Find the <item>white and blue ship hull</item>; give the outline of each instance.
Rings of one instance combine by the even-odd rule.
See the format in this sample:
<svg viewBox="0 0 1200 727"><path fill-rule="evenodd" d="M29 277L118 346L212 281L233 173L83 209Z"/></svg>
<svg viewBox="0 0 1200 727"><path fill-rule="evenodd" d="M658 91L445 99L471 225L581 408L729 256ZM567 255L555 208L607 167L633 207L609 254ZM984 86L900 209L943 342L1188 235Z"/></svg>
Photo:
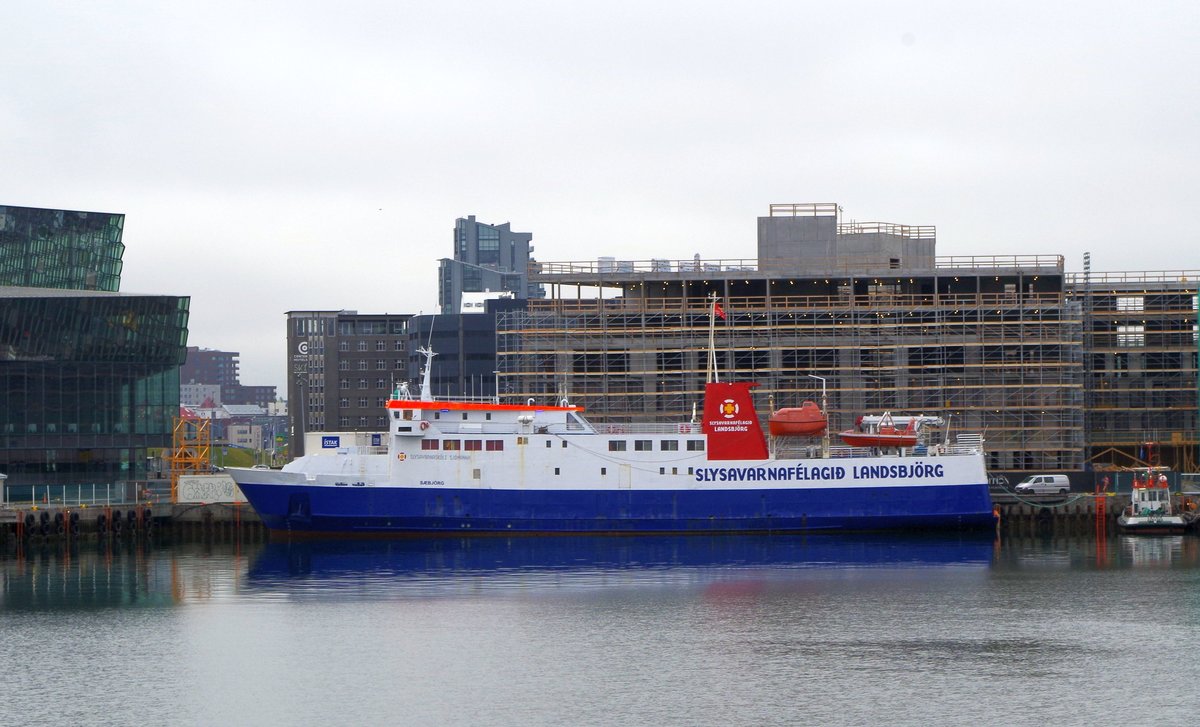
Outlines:
<svg viewBox="0 0 1200 727"><path fill-rule="evenodd" d="M241 488L269 529L294 533L378 534L489 533L664 533L852 531L988 527L994 522L986 483L958 485L789 490L755 489L696 491L614 491L580 490L502 491L459 488L439 489L296 486L290 488L244 483Z"/></svg>
<svg viewBox="0 0 1200 727"><path fill-rule="evenodd" d="M788 443L775 443L781 452L768 451L746 384L708 384L704 423L593 426L572 406L510 405L399 399L388 402L390 430L348 443L359 435L325 435L311 453L280 470L230 469L231 474L268 528L291 535L796 532L958 529L994 525L980 438L960 435L959 442L894 451L800 446L807 456L788 456Z"/></svg>

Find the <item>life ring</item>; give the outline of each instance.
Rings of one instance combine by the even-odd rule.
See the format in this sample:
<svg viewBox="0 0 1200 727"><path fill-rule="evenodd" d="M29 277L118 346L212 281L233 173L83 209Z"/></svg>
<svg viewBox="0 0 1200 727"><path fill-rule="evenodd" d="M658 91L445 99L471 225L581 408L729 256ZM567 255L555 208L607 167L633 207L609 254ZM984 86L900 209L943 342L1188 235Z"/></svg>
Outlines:
<svg viewBox="0 0 1200 727"><path fill-rule="evenodd" d="M420 429L423 431L429 428L429 423L426 421L421 421L420 425Z"/></svg>
<svg viewBox="0 0 1200 727"><path fill-rule="evenodd" d="M691 430L690 424L679 424L679 433L684 434L689 434Z"/></svg>

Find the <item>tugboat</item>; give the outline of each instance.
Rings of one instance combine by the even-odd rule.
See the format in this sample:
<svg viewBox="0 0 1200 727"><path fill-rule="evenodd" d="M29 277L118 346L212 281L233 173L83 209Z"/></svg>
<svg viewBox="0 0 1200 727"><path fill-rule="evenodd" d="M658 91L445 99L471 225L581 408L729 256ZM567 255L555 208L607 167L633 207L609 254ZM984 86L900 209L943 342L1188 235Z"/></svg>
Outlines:
<svg viewBox="0 0 1200 727"><path fill-rule="evenodd" d="M1156 476L1153 471L1147 471L1145 478L1139 473L1134 476L1131 503L1117 518L1121 532L1131 534L1178 534L1192 529L1200 516L1191 500L1186 500L1183 507L1176 507L1172 502L1166 474L1161 472Z"/></svg>

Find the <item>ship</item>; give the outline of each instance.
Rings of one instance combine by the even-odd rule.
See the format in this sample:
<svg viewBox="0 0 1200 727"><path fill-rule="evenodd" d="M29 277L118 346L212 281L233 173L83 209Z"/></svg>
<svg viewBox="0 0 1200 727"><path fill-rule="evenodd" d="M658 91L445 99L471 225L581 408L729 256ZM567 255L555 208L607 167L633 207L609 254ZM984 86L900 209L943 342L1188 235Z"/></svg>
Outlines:
<svg viewBox="0 0 1200 727"><path fill-rule="evenodd" d="M272 534L303 536L559 534L860 532L912 529L968 529L994 526L981 435L958 434L955 440L886 449L813 444L797 449L794 438L782 438L788 447L765 436L751 396L755 382L710 380L706 383L701 417L666 423L592 423L564 396L548 404L531 399L518 403L501 403L498 399L434 398L430 385L433 352L423 347L423 381L415 397L402 382L386 403L387 432L310 434L321 444L278 470L226 468Z"/></svg>
<svg viewBox="0 0 1200 727"><path fill-rule="evenodd" d="M1118 525L1121 533L1134 534L1167 535L1184 533L1195 529L1200 517L1195 504L1189 497L1179 504L1172 501L1167 474L1160 471L1156 477L1153 469L1148 469L1144 480L1139 472L1134 476L1129 506L1122 511L1118 518Z"/></svg>

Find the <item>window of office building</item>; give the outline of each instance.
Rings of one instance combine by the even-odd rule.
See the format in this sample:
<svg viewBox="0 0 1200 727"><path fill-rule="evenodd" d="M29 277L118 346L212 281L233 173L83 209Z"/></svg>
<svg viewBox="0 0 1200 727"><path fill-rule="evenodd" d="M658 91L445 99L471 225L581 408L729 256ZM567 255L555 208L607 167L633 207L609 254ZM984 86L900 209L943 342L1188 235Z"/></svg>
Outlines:
<svg viewBox="0 0 1200 727"><path fill-rule="evenodd" d="M1141 347L1145 345L1145 325L1137 324L1139 325L1117 325L1117 345L1121 347Z"/></svg>
<svg viewBox="0 0 1200 727"><path fill-rule="evenodd" d="M497 264L499 261L500 234L498 229L482 226L478 226L478 247L479 253L478 260L479 264Z"/></svg>

